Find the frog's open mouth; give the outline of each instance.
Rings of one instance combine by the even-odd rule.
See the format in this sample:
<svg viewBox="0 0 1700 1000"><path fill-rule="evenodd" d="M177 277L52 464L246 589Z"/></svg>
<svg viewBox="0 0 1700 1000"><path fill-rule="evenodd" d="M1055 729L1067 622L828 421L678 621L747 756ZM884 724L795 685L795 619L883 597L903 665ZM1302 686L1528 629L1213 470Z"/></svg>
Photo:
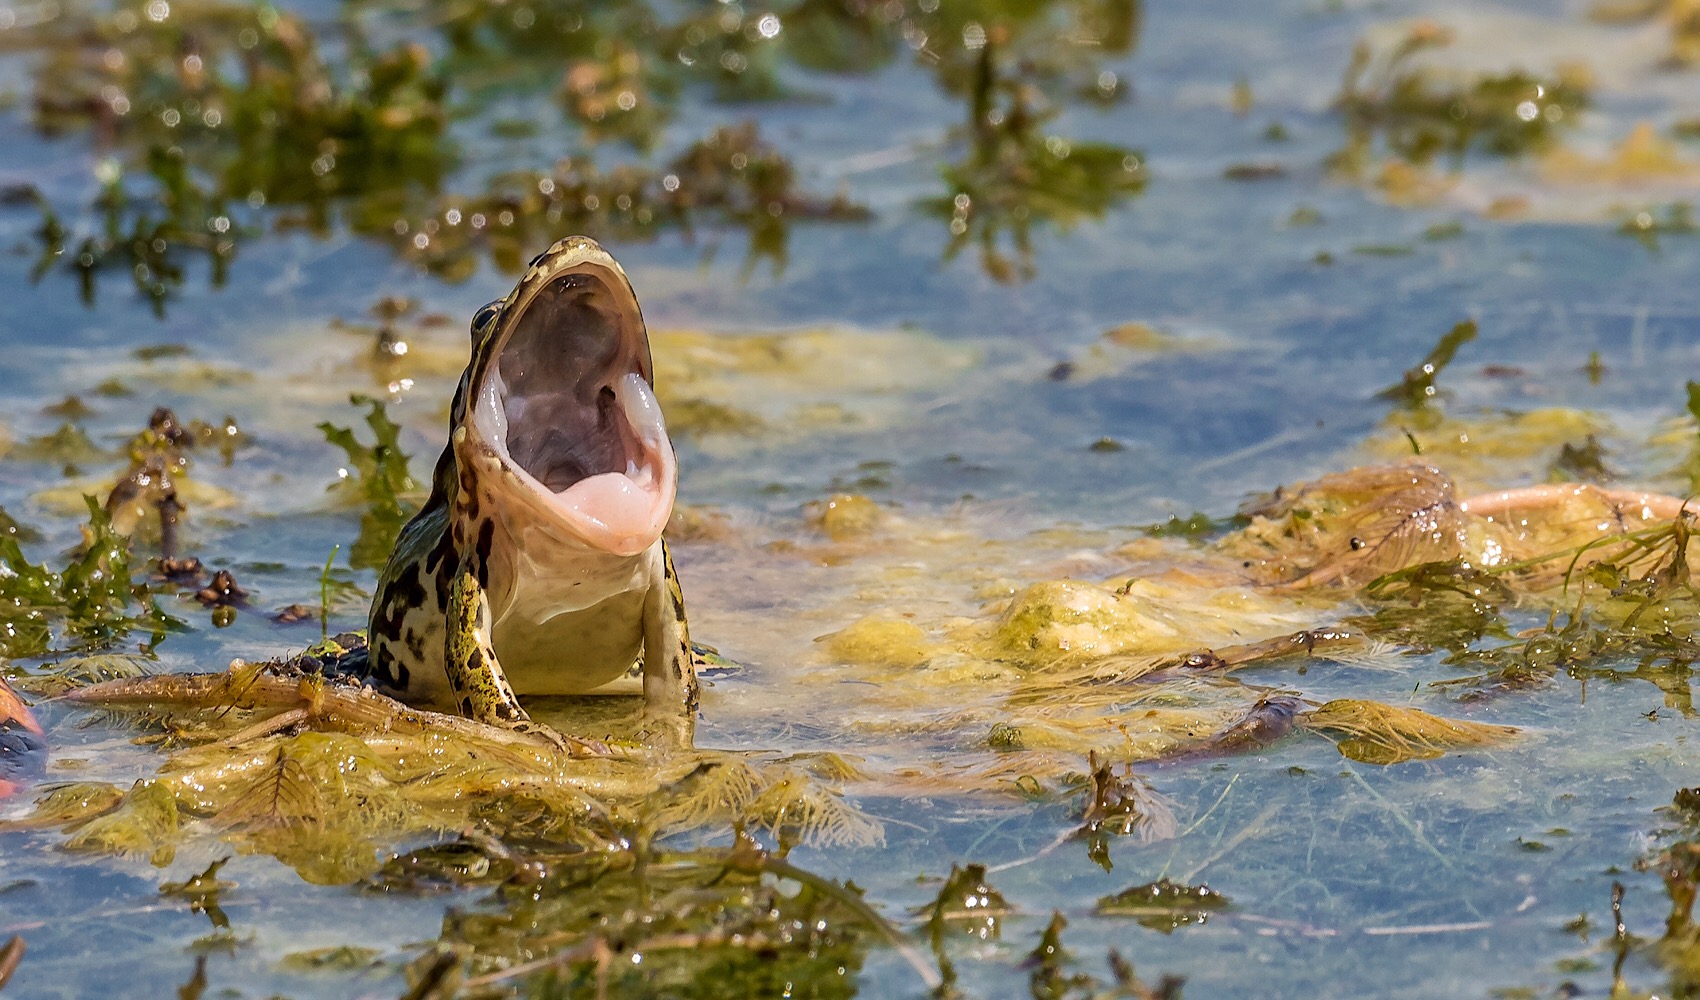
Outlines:
<svg viewBox="0 0 1700 1000"><path fill-rule="evenodd" d="M512 303L501 327L489 334L501 339L472 401L472 429L575 536L595 548L628 557L644 551L658 539L672 511L676 487L676 463L658 403L651 388L648 343L636 299L618 266L581 258L560 267L554 276L542 275L526 296Z"/></svg>

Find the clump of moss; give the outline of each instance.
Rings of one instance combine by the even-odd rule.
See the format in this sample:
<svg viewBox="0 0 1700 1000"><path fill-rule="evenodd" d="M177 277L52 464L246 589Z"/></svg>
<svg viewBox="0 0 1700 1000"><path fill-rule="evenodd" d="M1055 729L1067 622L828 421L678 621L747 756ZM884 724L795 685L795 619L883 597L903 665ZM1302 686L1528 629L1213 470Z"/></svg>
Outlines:
<svg viewBox="0 0 1700 1000"><path fill-rule="evenodd" d="M1106 656L1135 647L1153 633L1173 631L1161 619L1141 613L1138 598L1086 581L1063 579L1032 584L1014 596L993 627L991 638L1002 654L1037 665Z"/></svg>
<svg viewBox="0 0 1700 1000"><path fill-rule="evenodd" d="M845 541L866 536L878 529L888 518L886 510L870 498L862 495L841 493L808 505L805 514L811 524L833 541Z"/></svg>
<svg viewBox="0 0 1700 1000"><path fill-rule="evenodd" d="M871 666L910 667L922 665L937 652L924 629L912 622L899 618L879 615L862 618L840 630L820 637L816 640L831 657L849 662Z"/></svg>

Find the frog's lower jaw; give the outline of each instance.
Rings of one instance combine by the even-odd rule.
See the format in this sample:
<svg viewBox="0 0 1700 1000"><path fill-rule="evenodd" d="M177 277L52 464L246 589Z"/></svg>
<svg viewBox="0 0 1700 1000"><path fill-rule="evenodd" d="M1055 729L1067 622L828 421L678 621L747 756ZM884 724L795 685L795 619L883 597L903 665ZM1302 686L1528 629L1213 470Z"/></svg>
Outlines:
<svg viewBox="0 0 1700 1000"><path fill-rule="evenodd" d="M656 543L671 513L676 487L676 463L659 405L649 384L646 342L635 302L625 303L617 290L624 284L608 281L594 262L584 262L555 280L509 329L497 332L502 340L471 401L470 431L510 481L503 493L531 506L593 549L624 557L640 554Z"/></svg>
<svg viewBox="0 0 1700 1000"><path fill-rule="evenodd" d="M474 412L472 429L501 465L531 497L541 501L571 533L591 547L619 556L634 556L648 549L660 536L671 513L676 487L676 462L658 404L646 380L636 372L627 373L605 388L612 400L599 408L598 420L604 425L614 424L621 448L611 457L624 460L624 467L589 474L573 482L556 476L557 489L545 483L510 453L507 441L511 416L524 411L526 401L510 397L499 370L493 370L480 391ZM535 469L547 456L533 455L529 457Z"/></svg>

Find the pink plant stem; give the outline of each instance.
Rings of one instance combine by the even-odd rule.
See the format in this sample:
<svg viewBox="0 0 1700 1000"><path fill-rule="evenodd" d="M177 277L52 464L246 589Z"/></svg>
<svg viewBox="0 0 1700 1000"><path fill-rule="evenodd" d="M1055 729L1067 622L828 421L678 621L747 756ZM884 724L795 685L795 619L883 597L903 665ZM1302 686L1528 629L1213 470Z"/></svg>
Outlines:
<svg viewBox="0 0 1700 1000"><path fill-rule="evenodd" d="M1467 513L1491 518L1505 515L1514 511L1550 509L1573 497L1589 497L1603 501L1617 509L1626 520L1674 520L1682 515L1689 501L1672 495L1630 490L1609 489L1587 484L1561 483L1538 485L1490 492L1470 497L1458 502L1459 509Z"/></svg>

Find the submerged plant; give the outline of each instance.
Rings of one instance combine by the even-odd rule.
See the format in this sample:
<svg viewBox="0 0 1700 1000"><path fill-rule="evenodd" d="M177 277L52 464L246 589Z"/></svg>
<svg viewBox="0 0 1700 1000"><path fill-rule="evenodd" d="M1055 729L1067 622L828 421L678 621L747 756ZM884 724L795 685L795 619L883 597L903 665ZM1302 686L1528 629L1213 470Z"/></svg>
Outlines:
<svg viewBox="0 0 1700 1000"><path fill-rule="evenodd" d="M1087 799L1075 836L1088 841L1088 856L1107 871L1112 869L1108 839L1113 836L1132 836L1141 844L1174 837L1176 821L1170 804L1141 777L1125 766L1122 774L1116 774L1111 763L1088 754Z"/></svg>
<svg viewBox="0 0 1700 1000"><path fill-rule="evenodd" d="M492 176L484 193L445 195L418 217L402 218L380 236L392 241L397 251L452 279L468 274L482 251L505 270L519 271L535 249L563 230L629 239L649 238L666 228L690 234L702 226L742 228L750 238L747 270L767 258L777 272L784 268L789 227L799 221L863 221L868 211L844 197L821 197L801 190L789 160L761 137L754 123L718 128L662 165L626 164L604 171L590 155L562 158L552 170L503 172Z"/></svg>
<svg viewBox="0 0 1700 1000"><path fill-rule="evenodd" d="M400 529L416 508L415 494L419 486L408 471L408 457L399 444L400 427L390 419L383 401L357 393L349 398L352 404L369 406L366 422L373 435L373 444L364 446L350 429L323 422L317 425L327 442L343 450L349 467L341 470L342 478L330 488L351 492L363 509L359 533L349 552L349 563L354 568L380 568L388 557Z"/></svg>
<svg viewBox="0 0 1700 1000"><path fill-rule="evenodd" d="M1476 339L1479 325L1473 320L1465 320L1457 324L1441 338L1420 363L1404 372L1399 383L1388 387L1377 394L1378 398L1389 400L1402 409L1416 410L1432 401L1437 392L1435 383L1440 372L1449 365L1462 346Z"/></svg>
<svg viewBox="0 0 1700 1000"><path fill-rule="evenodd" d="M1606 23L1630 23L1657 19L1666 22L1671 37L1667 60L1674 68L1689 68L1700 64L1700 8L1690 0L1598 0L1588 11L1592 19Z"/></svg>
<svg viewBox="0 0 1700 1000"><path fill-rule="evenodd" d="M1059 114L1039 82L1045 64L1023 57L1023 47L1035 45L1037 33L1048 29L1042 8L1036 7L1022 15L968 23L963 28L964 52L953 50L944 62L946 80L969 95L968 150L964 158L941 169L948 193L922 203L928 212L947 221L950 237L944 254L947 261L972 244L978 244L983 268L998 281L1020 280L1033 276L1032 231L1041 224L1065 230L1086 219L1094 218L1142 191L1148 179L1141 153L1109 143L1073 140L1046 132L1043 127ZM1014 249L1013 259L1000 246L1007 240Z"/></svg>
<svg viewBox="0 0 1700 1000"><path fill-rule="evenodd" d="M1063 101L1114 102L1126 89L1102 60L1133 50L1142 21L1136 0L1073 0L1018 9L996 4L850 6L794 0L760 12L633 3L536 5L513 11L486 4L449 2L420 26L410 7L376 4L329 22L227 0L160 8L129 0L110 10L76 9L7 32L9 45L39 53L30 94L40 132L93 131L111 150L96 170L102 191L84 211L37 200L42 216L37 278L59 269L74 274L92 305L98 275L124 269L158 314L200 257L217 286L244 240L271 228L329 235L340 228L389 245L451 280L469 277L482 255L513 271L565 228L628 238L730 225L748 234L751 265L764 257L783 267L787 228L796 220L857 221L867 213L848 199L803 193L783 152L753 140L753 125L717 130L681 157L654 160L679 103L694 92L725 103L812 96L789 82L786 63L815 71L868 73L909 48L946 94L968 101L974 138L969 159L945 167L953 255L969 223L986 246L985 264L1005 280L1031 267L1028 226L1094 218L1144 185L1143 161L1131 150L1040 133ZM567 128L567 158L552 171L488 156L456 137L457 125L539 89L552 94ZM532 121L502 118L486 125L498 141L537 132ZM1004 231L1013 234L1023 259L1013 263L994 247ZM617 167L596 151L612 142L630 147L638 159L616 154Z"/></svg>
<svg viewBox="0 0 1700 1000"><path fill-rule="evenodd" d="M1660 250L1662 238L1669 236L1691 236L1700 230L1693 217L1692 206L1684 202L1677 202L1664 207L1662 213L1658 214L1646 209L1634 212L1619 225L1618 232L1635 239L1654 254Z"/></svg>
<svg viewBox="0 0 1700 1000"><path fill-rule="evenodd" d="M1563 67L1548 77L1518 71L1461 78L1421 64L1418 55L1452 44L1452 31L1424 21L1380 53L1361 40L1356 47L1335 103L1346 129L1346 146L1331 158L1333 168L1354 177L1379 158L1381 149L1401 161L1421 166L1443 156L1457 169L1468 151L1477 151L1514 158L1551 147L1561 133L1574 127L1581 111L1590 105L1590 82L1584 70Z"/></svg>
<svg viewBox="0 0 1700 1000"><path fill-rule="evenodd" d="M1694 433L1688 443L1688 454L1684 464L1679 471L1688 478L1690 493L1700 494L1700 381L1689 380L1685 385L1686 399L1686 413L1694 422Z"/></svg>
<svg viewBox="0 0 1700 1000"><path fill-rule="evenodd" d="M1509 628L1502 609L1515 603L1516 595L1503 576L1473 566L1461 560L1424 563L1384 575L1369 583L1359 594L1372 606L1371 614L1345 617L1342 624L1361 631L1372 640L1394 644L1412 653L1426 653L1439 649L1458 654L1485 637L1509 639Z"/></svg>
<svg viewBox="0 0 1700 1000"><path fill-rule="evenodd" d="M1626 934L1622 913L1623 886L1614 884L1613 909L1617 931L1613 944L1617 953L1615 991L1630 996L1623 974L1624 960L1632 950L1642 952L1669 975L1668 995L1675 997L1692 996L1700 987L1700 923L1696 919L1695 902L1700 896L1700 787L1678 788L1669 805L1659 809L1663 822L1651 835L1652 844L1645 855L1635 860L1635 869L1656 874L1661 881L1670 904L1661 935L1652 941Z"/></svg>
<svg viewBox="0 0 1700 1000"><path fill-rule="evenodd" d="M182 624L160 610L145 585L132 581L130 538L114 530L111 517L93 497L87 497L88 520L82 544L60 569L29 562L14 536L0 534L0 655L13 659L30 659L66 652L88 652L108 649L138 629L148 631L150 647Z"/></svg>
<svg viewBox="0 0 1700 1000"><path fill-rule="evenodd" d="M1135 1000L1182 1000L1183 977L1165 975L1154 985L1147 985L1135 973L1134 967L1116 949L1110 949L1106 956L1110 974L1108 982L1085 972L1070 973L1066 971L1073 957L1062 947L1062 934L1069 922L1060 912L1056 912L1042 933L1038 944L1023 963L1029 971L1029 991L1034 1000L1096 1000L1100 997L1123 997Z"/></svg>
<svg viewBox="0 0 1700 1000"><path fill-rule="evenodd" d="M782 995L843 999L857 994L857 975L872 943L895 945L926 989L938 988L942 979L851 886L827 880L740 836L731 847L672 851L636 844L612 851L545 850L499 885L481 906L446 919L440 939L417 967L420 973L447 958L463 990L478 993L524 983L528 990L598 998L689 990L692 996L731 997Z"/></svg>

